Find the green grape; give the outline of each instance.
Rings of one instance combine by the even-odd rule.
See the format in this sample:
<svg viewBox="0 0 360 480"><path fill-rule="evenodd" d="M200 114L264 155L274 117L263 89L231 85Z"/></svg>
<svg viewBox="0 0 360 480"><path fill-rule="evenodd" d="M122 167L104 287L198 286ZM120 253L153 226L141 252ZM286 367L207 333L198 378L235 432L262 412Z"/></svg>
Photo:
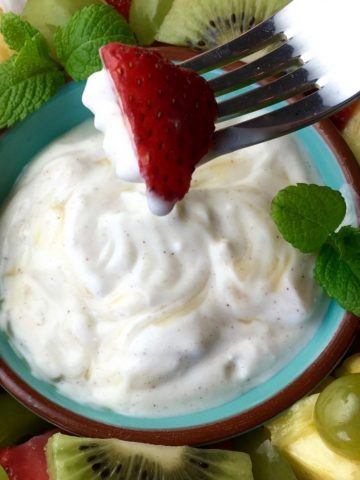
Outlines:
<svg viewBox="0 0 360 480"><path fill-rule="evenodd" d="M269 432L266 429L262 428L243 435L234 440L234 443L237 450L247 453L251 456L254 480L296 480L296 477L288 463L281 454L271 443Z"/></svg>
<svg viewBox="0 0 360 480"><path fill-rule="evenodd" d="M0 464L0 480L8 480L8 477L5 471Z"/></svg>
<svg viewBox="0 0 360 480"><path fill-rule="evenodd" d="M49 430L51 426L43 420L38 417L20 404L8 394L0 394L0 448L11 446L15 444L23 442L32 436Z"/></svg>
<svg viewBox="0 0 360 480"><path fill-rule="evenodd" d="M64 25L75 12L86 6L96 3L104 3L100 0L28 0L23 11L22 17L41 32L45 37L49 43L52 50L53 48L53 36L57 27Z"/></svg>
<svg viewBox="0 0 360 480"><path fill-rule="evenodd" d="M150 45L154 40L155 36L165 17L172 5L174 0L132 0L130 11L130 25L136 35L139 42L144 45Z"/></svg>
<svg viewBox="0 0 360 480"><path fill-rule="evenodd" d="M360 460L360 374L352 374L337 379L324 389L322 393L318 397L315 408L315 419L317 428L320 435L330 448L338 453L353 459Z"/></svg>

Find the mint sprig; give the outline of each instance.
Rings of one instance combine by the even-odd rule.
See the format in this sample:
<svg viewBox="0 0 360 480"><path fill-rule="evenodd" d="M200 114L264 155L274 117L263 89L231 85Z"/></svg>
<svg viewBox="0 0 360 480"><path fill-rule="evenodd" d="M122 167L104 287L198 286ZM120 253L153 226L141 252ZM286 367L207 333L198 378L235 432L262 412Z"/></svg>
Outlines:
<svg viewBox="0 0 360 480"><path fill-rule="evenodd" d="M5 41L11 50L17 51L18 53L28 40L30 40L39 33L36 29L32 27L29 23L23 20L18 16L10 12L5 15L1 18L0 25L0 32L3 36Z"/></svg>
<svg viewBox="0 0 360 480"><path fill-rule="evenodd" d="M41 33L26 21L13 13L9 13L2 16L0 22L0 30L7 44L15 53L11 58L0 64L0 129L9 127L36 110L53 96L65 81L65 71L75 80L85 79L94 72L101 69L101 61L99 55L99 48L108 43L115 41L131 44L136 43L133 32L122 16L113 8L108 5L100 4L93 4L76 12L65 25L56 31L56 47L57 58L52 58L47 42Z"/></svg>
<svg viewBox="0 0 360 480"><path fill-rule="evenodd" d="M280 232L287 241L304 253L315 252L322 246L329 234L333 232L341 223L345 216L346 210L346 205L344 200L340 193L331 189L332 188L310 184L304 184L300 183L295 186L289 186L279 192L272 202L271 214Z"/></svg>
<svg viewBox="0 0 360 480"><path fill-rule="evenodd" d="M336 299L339 304L345 309L354 313L355 315L360 316L360 230L349 226L342 228L339 232L331 234L326 242L322 247L317 258L315 270L315 277L317 281L323 288L329 297Z"/></svg>
<svg viewBox="0 0 360 480"><path fill-rule="evenodd" d="M295 247L305 253L317 253L315 268L315 279L324 290L329 297L335 299L342 307L360 317L360 229L349 226L342 227L339 231L335 231L344 219L346 212L346 205L341 193L324 186L301 184L294 186L287 187L279 192L273 200L271 212L274 221L285 239Z"/></svg>
<svg viewBox="0 0 360 480"><path fill-rule="evenodd" d="M91 74L101 69L101 62L99 54L99 48L111 42L120 42L130 44L136 44L135 38L129 26L122 16L117 13L113 8L107 5L99 5L95 4L90 6L86 7L74 14L67 24L57 30L55 34L55 43L56 53L61 62L71 77L75 80L82 80L87 78Z"/></svg>
<svg viewBox="0 0 360 480"><path fill-rule="evenodd" d="M9 127L36 110L55 94L60 87L65 82L64 75L57 65L49 56L45 40L42 35L14 14L7 14L2 17L0 28L5 38L17 52L11 58L0 64L0 128ZM10 30L13 24L15 30Z"/></svg>

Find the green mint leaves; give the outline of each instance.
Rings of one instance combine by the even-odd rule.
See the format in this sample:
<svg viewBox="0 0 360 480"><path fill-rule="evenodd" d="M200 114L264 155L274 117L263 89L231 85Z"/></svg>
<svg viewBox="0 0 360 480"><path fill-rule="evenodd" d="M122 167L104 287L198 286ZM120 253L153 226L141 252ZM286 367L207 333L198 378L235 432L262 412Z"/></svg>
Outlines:
<svg viewBox="0 0 360 480"><path fill-rule="evenodd" d="M336 299L339 304L345 309L354 313L355 315L360 316L360 230L349 226L342 228L339 232L332 234L321 249L317 259L315 270L315 277L318 282L324 289L328 296Z"/></svg>
<svg viewBox="0 0 360 480"><path fill-rule="evenodd" d="M13 56L0 64L0 129L9 127L36 110L53 96L65 82L65 71L75 80L81 80L85 79L94 72L101 69L101 62L98 48L111 42L119 42L131 44L136 44L134 35L124 19L115 9L108 5L95 3L76 12L65 25L58 28L55 34L56 58L52 58L47 42L42 34L29 23L12 13L2 15L0 19L0 31L10 49L15 52Z"/></svg>
<svg viewBox="0 0 360 480"><path fill-rule="evenodd" d="M0 25L0 30L8 44L16 52L11 58L0 64L0 128L8 127L35 111L53 95L65 81L63 73L49 55L45 41L41 34L34 29L29 24L10 12L2 17Z"/></svg>
<svg viewBox="0 0 360 480"><path fill-rule="evenodd" d="M39 33L38 31L31 26L28 22L24 21L18 16L12 13L8 13L1 18L0 30L9 48L17 52L21 49L28 40L30 40Z"/></svg>
<svg viewBox="0 0 360 480"><path fill-rule="evenodd" d="M128 24L112 7L105 5L97 5L95 4L84 8L75 14L68 22L65 26L59 28L55 35L55 44L57 56L73 79L78 80L86 79L89 75L101 69L101 61L99 55L99 48L104 45L111 42L119 42L131 44L135 44L135 38Z"/></svg>
<svg viewBox="0 0 360 480"><path fill-rule="evenodd" d="M315 269L315 279L323 288L329 297L333 298L345 309L360 317L360 229L349 226L342 227L339 231L335 232L345 217L346 211L346 205L341 193L324 186L299 184L295 186L287 187L279 192L273 200L271 211L272 216L280 232L287 241L304 253L317 253Z"/></svg>
<svg viewBox="0 0 360 480"><path fill-rule="evenodd" d="M346 209L346 205L344 200L340 193L329 188L311 184L299 184L295 186L290 186L280 191L273 200L271 214L279 230L285 239L299 250L305 253L314 252L320 249L328 236L331 233L337 228L345 217Z"/></svg>

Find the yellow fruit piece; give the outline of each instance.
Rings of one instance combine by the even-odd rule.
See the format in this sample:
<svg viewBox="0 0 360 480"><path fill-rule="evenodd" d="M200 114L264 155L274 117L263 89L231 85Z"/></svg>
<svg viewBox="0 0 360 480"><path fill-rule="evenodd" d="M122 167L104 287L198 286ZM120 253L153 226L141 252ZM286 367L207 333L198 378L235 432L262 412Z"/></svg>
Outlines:
<svg viewBox="0 0 360 480"><path fill-rule="evenodd" d="M346 359L340 367L335 370L334 374L336 378L355 373L360 373L360 353L358 354L352 355L352 356ZM360 136L360 132L359 130L359 134Z"/></svg>
<svg viewBox="0 0 360 480"><path fill-rule="evenodd" d="M343 132L344 139L346 140L356 157L360 164L360 102L358 102L355 112L347 124Z"/></svg>
<svg viewBox="0 0 360 480"><path fill-rule="evenodd" d="M1 33L0 35L0 63L4 61L9 58L12 54L12 52L9 48L5 42L3 37ZM3 13L3 12L0 7L0 20Z"/></svg>
<svg viewBox="0 0 360 480"><path fill-rule="evenodd" d="M317 431L313 417L313 413L318 394L315 394L298 402L283 414L270 422L267 426L271 433L271 439L274 446L278 448L290 464L299 480L360 480L360 461L351 460L339 455L331 450L323 441Z"/></svg>
<svg viewBox="0 0 360 480"><path fill-rule="evenodd" d="M2 35L0 33L0 63L4 61L9 58L12 54L11 50L9 48L5 42Z"/></svg>

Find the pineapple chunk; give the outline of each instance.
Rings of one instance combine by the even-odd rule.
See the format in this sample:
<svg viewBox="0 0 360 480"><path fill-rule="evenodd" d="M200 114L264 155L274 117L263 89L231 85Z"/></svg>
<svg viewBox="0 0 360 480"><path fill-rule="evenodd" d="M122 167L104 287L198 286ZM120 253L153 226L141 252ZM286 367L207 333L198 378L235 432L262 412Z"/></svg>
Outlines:
<svg viewBox="0 0 360 480"><path fill-rule="evenodd" d="M349 145L356 157L360 164L360 102L358 102L356 109L354 114L346 125L342 133L346 141Z"/></svg>
<svg viewBox="0 0 360 480"><path fill-rule="evenodd" d="M298 402L283 414L270 422L267 426L271 433L271 439L274 446L278 448L291 465L298 479L299 480L360 480L360 461L351 460L340 455L332 451L323 441L317 431L313 417L313 413L318 394L315 394Z"/></svg>
<svg viewBox="0 0 360 480"><path fill-rule="evenodd" d="M359 354L355 354L345 360L341 366L335 371L335 376L338 377L336 378L355 373L360 373L360 352Z"/></svg>
<svg viewBox="0 0 360 480"><path fill-rule="evenodd" d="M12 52L7 45L1 33L0 34L0 63L1 63L7 59L12 55ZM3 12L0 7L0 20L1 22L1 17L3 13Z"/></svg>

